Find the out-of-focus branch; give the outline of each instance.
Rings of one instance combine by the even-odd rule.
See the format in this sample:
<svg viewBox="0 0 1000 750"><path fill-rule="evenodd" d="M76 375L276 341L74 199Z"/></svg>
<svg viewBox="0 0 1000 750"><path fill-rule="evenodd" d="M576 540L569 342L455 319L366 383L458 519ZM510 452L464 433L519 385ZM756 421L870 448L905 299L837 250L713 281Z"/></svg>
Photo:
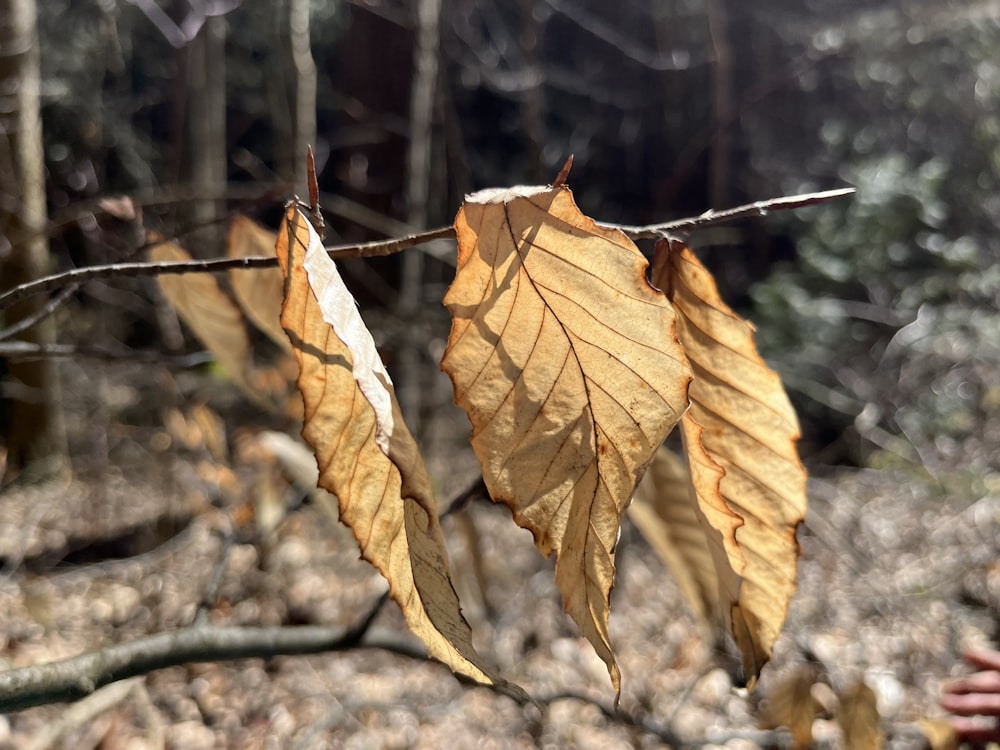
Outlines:
<svg viewBox="0 0 1000 750"><path fill-rule="evenodd" d="M0 341L11 338L34 326L51 315L68 299L77 291L80 285L72 284L63 289L43 306L34 311L31 315L4 329L0 330Z"/></svg>
<svg viewBox="0 0 1000 750"><path fill-rule="evenodd" d="M123 681L103 687L63 712L56 721L47 723L41 731L25 746L23 750L46 750L56 746L59 741L75 730L91 722L96 718L124 701L135 690L142 687L139 678L127 681Z"/></svg>
<svg viewBox="0 0 1000 750"><path fill-rule="evenodd" d="M49 703L71 701L85 697L104 685L167 667L202 661L219 661L290 654L304 654L343 649L346 630L341 628L310 626L268 628L196 626L171 633L162 633L132 642L113 645L66 660L8 670L0 674L0 712L9 712Z"/></svg>
<svg viewBox="0 0 1000 750"><path fill-rule="evenodd" d="M200 366L214 360L212 353L201 351L183 355L165 355L161 351L132 349L124 347L113 348L95 345L49 344L40 344L22 341L0 341L0 356L17 361L66 358L90 358L100 360L159 364L181 369Z"/></svg>
<svg viewBox="0 0 1000 750"><path fill-rule="evenodd" d="M388 599L383 595L357 624L348 628L327 626L235 627L195 625L170 633L161 633L131 642L112 645L75 657L46 664L11 669L0 673L0 714L45 704L77 700L91 694L104 685L148 673L158 669L195 662L215 662L247 658L267 658L282 655L312 654L370 647L414 657L421 654L408 639L372 632L371 624Z"/></svg>

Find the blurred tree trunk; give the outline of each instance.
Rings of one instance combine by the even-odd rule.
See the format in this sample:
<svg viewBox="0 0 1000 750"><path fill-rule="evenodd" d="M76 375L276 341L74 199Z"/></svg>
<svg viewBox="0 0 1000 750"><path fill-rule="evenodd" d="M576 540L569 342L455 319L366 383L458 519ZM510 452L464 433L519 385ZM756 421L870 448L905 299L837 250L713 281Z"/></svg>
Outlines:
<svg viewBox="0 0 1000 750"><path fill-rule="evenodd" d="M40 67L35 0L0 0L0 176L0 279L0 287L8 289L44 275L49 267L46 221L45 174L40 112ZM55 367L50 360L41 359L34 361L10 361L3 394L11 396L12 406L11 424L7 437L7 461L10 467L21 469L29 467L36 476L51 476L66 467L67 447ZM3 323L9 326L34 314L44 303L44 298L37 296L7 309ZM44 344L54 341L54 326L50 319L23 332L21 339Z"/></svg>
<svg viewBox="0 0 1000 750"><path fill-rule="evenodd" d="M432 128L438 67L441 0L418 0L415 11L414 68L411 93L407 170L408 224L419 229L425 229L428 217L428 205L431 174ZM419 342L407 340L399 350L398 392L401 407L413 432L419 435L423 387ZM419 252L407 252L402 259L400 291L396 310L402 320L414 320L419 316L423 300L423 255Z"/></svg>
<svg viewBox="0 0 1000 750"><path fill-rule="evenodd" d="M519 38L525 66L523 73L528 79L537 82L522 93L521 113L524 130L527 141L526 146L531 184L543 184L554 177L546 172L542 156L547 140L545 121L545 88L541 83L544 73L544 56L541 49L542 39L541 4L535 0L520 0L520 33ZM567 153L562 155L563 160L570 155Z"/></svg>
<svg viewBox="0 0 1000 750"><path fill-rule="evenodd" d="M732 146L732 132L736 126L734 112L733 60L729 40L727 11L724 0L706 0L705 7L714 58L712 71L713 133L710 155L709 207L722 208L729 204L730 192L730 162Z"/></svg>
<svg viewBox="0 0 1000 750"><path fill-rule="evenodd" d="M194 202L192 219L199 228L192 236L192 244L201 243L201 248L191 247L196 256L217 255L222 254L223 227L217 223L223 212L223 203L216 198L224 189L227 179L226 104L226 78L225 55L226 18L222 16L206 17L204 24L188 48L187 134L188 138L187 162L190 167L190 179L195 190L205 197Z"/></svg>
<svg viewBox="0 0 1000 750"><path fill-rule="evenodd" d="M311 145L316 146L316 116L317 72L311 49L310 16L310 0L290 0L289 15L290 41L295 80L294 123L294 147L292 157L296 189L301 191L306 182L306 162L305 155L307 147Z"/></svg>

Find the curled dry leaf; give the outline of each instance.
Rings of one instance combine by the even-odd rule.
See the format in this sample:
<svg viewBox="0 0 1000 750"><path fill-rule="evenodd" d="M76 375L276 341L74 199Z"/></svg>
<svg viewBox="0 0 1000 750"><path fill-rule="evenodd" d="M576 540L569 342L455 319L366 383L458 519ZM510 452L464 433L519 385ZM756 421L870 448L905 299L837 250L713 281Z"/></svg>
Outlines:
<svg viewBox="0 0 1000 750"><path fill-rule="evenodd" d="M768 368L756 351L752 326L734 313L721 299L711 275L686 246L675 240L660 240L655 250L653 282L666 292L678 313L678 333L695 375L690 389L691 409L685 417L684 431L689 453L697 443L724 472L718 485L722 501L744 521L734 534L738 549L730 543L730 526L719 528L734 568L744 577L736 599L730 601L731 628L742 653L745 673L751 684L771 655L795 588L799 549L795 534L806 513L806 473L795 449L799 433L797 419L777 374ZM714 501L699 489L699 500L703 508Z"/></svg>
<svg viewBox="0 0 1000 750"><path fill-rule="evenodd" d="M530 530L543 554L557 553L556 578L566 609L606 663L616 692L620 690L620 675L608 636L609 597L614 577L614 556L622 515L647 463L686 408L690 370L674 334L674 312L664 297L646 282L646 261L633 243L618 231L601 228L579 211L566 187L519 187L508 190L486 190L468 197L455 221L459 251L457 275L444 300L452 316L452 328L441 366L454 383L456 403L467 412L473 427L472 442L492 497L509 505L518 524Z"/></svg>
<svg viewBox="0 0 1000 750"><path fill-rule="evenodd" d="M297 384L306 409L302 436L315 452L321 486L338 496L341 521L351 528L365 557L387 578L393 599L399 604L410 628L424 641L430 655L444 662L457 673L481 683L497 684L516 691L485 665L472 647L470 628L462 616L450 576L436 505L422 458L400 414L391 383L357 308L310 222L295 205L288 206L275 249L285 277L285 299L281 318L300 368Z"/></svg>
<svg viewBox="0 0 1000 750"><path fill-rule="evenodd" d="M262 332L286 351L291 351L288 339L281 327L280 319L284 282L280 269L276 268L230 269L230 283L233 293L249 320ZM276 234L244 216L236 215L230 224L227 240L227 256L232 258L269 256L274 252Z"/></svg>

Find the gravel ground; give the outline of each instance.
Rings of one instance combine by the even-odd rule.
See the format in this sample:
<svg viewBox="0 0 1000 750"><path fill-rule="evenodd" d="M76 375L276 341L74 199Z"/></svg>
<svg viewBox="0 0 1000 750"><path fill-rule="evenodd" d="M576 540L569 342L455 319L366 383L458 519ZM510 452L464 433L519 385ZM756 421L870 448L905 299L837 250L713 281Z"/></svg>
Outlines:
<svg viewBox="0 0 1000 750"><path fill-rule="evenodd" d="M551 567L502 508L478 501L444 522L459 591L480 648L533 696L560 697L540 708L523 707L487 689L462 685L438 664L367 647L331 654L195 664L161 670L127 684L104 712L82 719L64 705L43 706L0 717L0 748L22 748L44 739L53 747L76 748L657 748L672 734L692 746L742 748L790 746L787 733L758 730L761 701L805 668L817 678L813 693L825 707L812 727L816 748L844 748L834 696L861 679L875 691L887 748L922 747L916 721L942 715L936 704L941 681L964 671L957 654L966 645L992 642L1000 633L1000 487L970 488L957 479L872 471L842 471L810 482L810 516L801 536L800 585L774 659L752 693L733 686L731 654L716 648L688 612L659 560L631 525L623 530L610 627L623 672L622 708L628 718L609 716L612 694L606 670L561 610ZM0 665L32 665L192 624L208 591L215 594L204 614L211 623L239 625L353 624L365 615L386 588L379 575L359 560L351 535L293 489L275 466L252 451L252 429L224 429L214 411L163 406L157 418L129 428L119 421L143 396L100 381L103 390L121 397L118 411L108 406L107 423L70 422L84 448L94 450L91 432L104 434L101 461L69 483L31 488L7 487L0 498ZM433 421L427 428L431 472L441 479L441 497L450 497L476 477L472 452L455 450L447 429ZM394 604L377 615L373 632L412 644ZM225 424L246 423L227 411Z"/></svg>

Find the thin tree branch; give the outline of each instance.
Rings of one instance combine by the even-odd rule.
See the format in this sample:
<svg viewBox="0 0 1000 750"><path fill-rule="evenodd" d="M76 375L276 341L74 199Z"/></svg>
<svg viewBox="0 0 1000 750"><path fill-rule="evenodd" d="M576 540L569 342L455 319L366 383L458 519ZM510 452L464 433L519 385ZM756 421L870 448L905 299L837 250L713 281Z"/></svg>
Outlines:
<svg viewBox="0 0 1000 750"><path fill-rule="evenodd" d="M271 267L278 263L275 257L244 257L155 263L141 262L118 263L75 269L55 274L15 287L0 296L0 311L29 296L67 285L113 276L155 276L159 275L225 271L230 269ZM765 216L772 212L816 205L855 193L855 188L839 189L764 200L721 211L710 210L699 216L653 225L639 226L599 223L603 227L618 229L633 239L656 239L671 233L686 233L723 223L749 218ZM365 243L330 247L327 253L335 260L387 256L434 240L454 238L454 227L447 226L390 239Z"/></svg>
<svg viewBox="0 0 1000 750"><path fill-rule="evenodd" d="M215 565L210 579L199 601L193 624L197 626L208 624L211 610L215 606L235 539L231 526L231 517L229 526L222 535L222 548L219 561Z"/></svg>
<svg viewBox="0 0 1000 750"><path fill-rule="evenodd" d="M159 364L177 368L188 368L202 365L214 361L214 357L210 352L200 351L185 355L171 356L156 350L137 350L125 348L110 348L98 346L86 346L67 344L40 344L22 341L0 342L0 356L14 360L90 357L94 359Z"/></svg>
<svg viewBox="0 0 1000 750"><path fill-rule="evenodd" d="M233 269L265 268L278 265L276 257L253 256L240 258L220 258L205 260L175 261L157 263L141 262L118 263L80 268L54 274L14 288L0 296L0 311L24 298L72 283L81 283L95 279L113 276L155 276L167 274L218 272ZM430 241L454 237L454 229L450 227L441 227L436 229L414 233L399 238L351 245L342 245L329 248L329 256L335 260L342 259L379 257L390 255Z"/></svg>
<svg viewBox="0 0 1000 750"><path fill-rule="evenodd" d="M11 326L0 330L0 341L11 338L32 327L51 315L80 288L78 284L71 284L63 289L43 306L30 315Z"/></svg>
<svg viewBox="0 0 1000 750"><path fill-rule="evenodd" d="M681 219L660 224L641 226L630 226L597 222L599 226L620 230L632 239L654 239L661 238L671 233L686 233L723 223L749 218L763 217L772 212L795 209L824 203L835 199L853 194L856 188L851 187L764 200L720 211L710 209L697 217Z"/></svg>
<svg viewBox="0 0 1000 750"><path fill-rule="evenodd" d="M154 670L196 662L215 662L247 658L266 658L279 655L312 654L355 647L357 638L349 637L354 629L321 626L265 627L227 627L203 625L190 627L171 633L161 633L131 642L113 645L66 660L8 670L0 674L0 714L43 704L77 700L112 682L149 673Z"/></svg>
<svg viewBox="0 0 1000 750"><path fill-rule="evenodd" d="M440 514L441 519L461 510L472 501L481 499L489 501L491 499L483 477L479 476L464 490L453 499L451 501Z"/></svg>
<svg viewBox="0 0 1000 750"><path fill-rule="evenodd" d="M103 687L67 709L53 722L48 723L24 746L24 750L48 750L72 732L90 723L100 716L124 701L137 687L142 687L138 677L133 680L120 682Z"/></svg>
<svg viewBox="0 0 1000 750"><path fill-rule="evenodd" d="M155 670L199 661L217 661L341 651L357 648L378 648L413 658L427 658L426 653L412 645L407 639L375 631L371 626L390 598L386 591L357 623L351 626L235 627L211 626L198 617L191 626L172 633L161 633L128 643L116 644L65 660L0 672L0 714L50 703L78 700L111 683L148 673Z"/></svg>

